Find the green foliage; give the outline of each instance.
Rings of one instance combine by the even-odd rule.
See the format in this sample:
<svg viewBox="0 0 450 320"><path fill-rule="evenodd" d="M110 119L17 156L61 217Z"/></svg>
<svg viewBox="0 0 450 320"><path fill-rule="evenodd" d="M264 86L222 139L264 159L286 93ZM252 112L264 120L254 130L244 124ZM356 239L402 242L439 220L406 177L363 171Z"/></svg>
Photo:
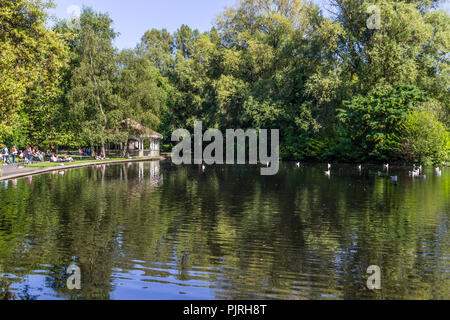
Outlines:
<svg viewBox="0 0 450 320"><path fill-rule="evenodd" d="M415 111L406 118L403 128L404 139L402 142L400 149L403 157L411 162L427 165L440 165L444 162L450 160L450 132L446 130L444 125L435 119L435 117L431 113L424 111Z"/></svg>
<svg viewBox="0 0 450 320"><path fill-rule="evenodd" d="M385 160L393 159L396 153L398 146L402 140L402 136L401 129L408 115L417 106L426 99L424 92L413 86L407 85L401 85L391 88L384 88L376 89L366 96L356 96L350 101L344 101L344 109L338 109L338 118L341 125L339 129L340 137L340 150L345 152L343 156L348 152L351 152L352 160L361 160L365 161L374 159Z"/></svg>
<svg viewBox="0 0 450 320"><path fill-rule="evenodd" d="M58 97L58 87L61 77L59 70L66 64L67 49L63 40L58 33L47 29L45 25L47 17L45 10L53 5L50 1L38 0L19 0L11 1L1 1L0 10L0 140L7 139L17 129L13 125L19 123L19 115L21 111L26 112L33 128L34 125L37 129L32 131L35 136L30 138L33 142L43 141L44 137L40 131L42 124L53 127L48 118L42 119L43 115L49 117L53 110Z"/></svg>
<svg viewBox="0 0 450 320"><path fill-rule="evenodd" d="M99 14L85 7L80 18L80 29L70 30L69 35L76 45L72 47L76 61L72 63L73 67L70 71L70 81L67 96L67 103L70 109L70 114L75 126L79 142L91 145L104 145L111 137L110 132L124 119L119 104L119 97L116 92L116 87L118 68L116 61L116 50L112 47L112 42L116 35L111 27L112 21L106 14Z"/></svg>
<svg viewBox="0 0 450 320"><path fill-rule="evenodd" d="M195 120L202 120L205 127L223 129L232 128L255 128L280 129L281 154L284 159L296 159L357 161L399 159L407 157L398 150L405 138L402 126L407 116L416 109L430 113L449 128L450 96L449 83L450 16L432 0L408 1L373 1L332 0L333 12L327 17L312 3L299 0L244 0L220 13L212 30L202 33L184 24L172 34L165 29L146 31L135 50L117 51L112 44L116 36L110 16L85 8L82 12L79 29L69 28L67 21L60 21L53 30L46 29L45 1L18 0L5 2L0 9L0 139L18 144L29 143L53 147L58 146L103 145L107 142L119 142L127 139L127 134L118 135L116 129L121 120L131 118L163 134L165 138L164 144L169 146L171 133L178 128L192 129ZM375 3L382 12L381 29L367 29L367 7Z"/></svg>
<svg viewBox="0 0 450 320"><path fill-rule="evenodd" d="M296 142L281 148L281 154L282 158L290 160L316 160L323 161L331 157L329 150L333 141L330 137L310 137L306 134L302 134Z"/></svg>
<svg viewBox="0 0 450 320"><path fill-rule="evenodd" d="M167 79L161 75L160 71L147 59L137 55L134 51L126 50L119 55L118 60L121 66L120 73L119 94L121 98L121 108L126 118L131 118L148 127L153 128L158 128L161 122L161 118L167 110L167 105L170 101L170 97L172 94L172 88Z"/></svg>

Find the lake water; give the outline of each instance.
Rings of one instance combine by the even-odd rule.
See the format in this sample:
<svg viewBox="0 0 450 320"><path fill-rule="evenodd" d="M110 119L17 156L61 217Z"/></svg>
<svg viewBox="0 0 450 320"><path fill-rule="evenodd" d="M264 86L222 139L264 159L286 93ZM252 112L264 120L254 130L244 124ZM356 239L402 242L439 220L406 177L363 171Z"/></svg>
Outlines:
<svg viewBox="0 0 450 320"><path fill-rule="evenodd" d="M210 166L203 172L199 166L176 166L167 161L103 166L84 168L4 182L0 187L0 298L13 299L450 299L450 249L449 226L450 204L450 168L444 169L441 177L436 177L432 168L425 170L426 179L413 179L408 176L408 168L391 168L389 174L382 172L381 166L363 167L362 173L352 166L333 166L331 177L324 176L325 165L309 165L299 169L292 163L283 163L277 176L260 176L259 166ZM81 269L81 290L68 290L66 270L73 262ZM367 287L367 267L377 264L381 269L381 290L370 291ZM399 176L397 185L388 177Z"/></svg>

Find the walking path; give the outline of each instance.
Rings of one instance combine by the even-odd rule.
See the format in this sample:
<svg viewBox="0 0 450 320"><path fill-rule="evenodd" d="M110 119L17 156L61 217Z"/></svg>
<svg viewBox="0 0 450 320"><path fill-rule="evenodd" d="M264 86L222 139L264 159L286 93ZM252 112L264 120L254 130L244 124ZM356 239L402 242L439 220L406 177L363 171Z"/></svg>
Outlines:
<svg viewBox="0 0 450 320"><path fill-rule="evenodd" d="M64 166L59 165L54 167L46 168L28 168L20 167L13 165L4 166L0 167L0 182L2 181L20 178L27 177L33 175L48 173L54 171L59 171L77 168L93 166L93 165L114 164L149 161L154 160L165 160L165 157L142 157L144 158L132 159L116 160L94 161L80 164L76 164L76 162L69 164L64 164Z"/></svg>

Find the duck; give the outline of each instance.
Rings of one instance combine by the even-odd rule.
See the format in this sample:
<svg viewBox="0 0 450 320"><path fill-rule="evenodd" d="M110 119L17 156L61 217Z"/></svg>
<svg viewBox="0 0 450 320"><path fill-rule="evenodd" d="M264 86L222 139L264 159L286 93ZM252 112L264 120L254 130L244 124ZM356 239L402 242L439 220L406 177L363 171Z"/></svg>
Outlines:
<svg viewBox="0 0 450 320"><path fill-rule="evenodd" d="M417 169L413 169L413 171L409 171L409 175L413 177L418 177L420 175L420 171Z"/></svg>
<svg viewBox="0 0 450 320"><path fill-rule="evenodd" d="M442 170L438 167L436 168L435 169L436 175L438 176L442 176Z"/></svg>
<svg viewBox="0 0 450 320"><path fill-rule="evenodd" d="M297 162L296 165L297 168L300 168L301 163L299 162Z"/></svg>

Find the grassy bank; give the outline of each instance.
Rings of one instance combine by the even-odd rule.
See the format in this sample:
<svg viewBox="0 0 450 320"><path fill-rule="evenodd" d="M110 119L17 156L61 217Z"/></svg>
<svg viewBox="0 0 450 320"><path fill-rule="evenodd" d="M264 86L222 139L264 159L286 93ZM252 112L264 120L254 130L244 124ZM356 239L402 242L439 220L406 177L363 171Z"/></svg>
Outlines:
<svg viewBox="0 0 450 320"><path fill-rule="evenodd" d="M103 160L97 160L93 159L83 160L76 160L70 163L60 163L42 162L34 163L30 165L25 166L26 168L33 169L42 169L56 167L65 166L69 166L87 164L98 162L100 163L109 162L119 161L128 160L124 158L109 158L111 159ZM143 158L133 158L133 160L138 160Z"/></svg>

